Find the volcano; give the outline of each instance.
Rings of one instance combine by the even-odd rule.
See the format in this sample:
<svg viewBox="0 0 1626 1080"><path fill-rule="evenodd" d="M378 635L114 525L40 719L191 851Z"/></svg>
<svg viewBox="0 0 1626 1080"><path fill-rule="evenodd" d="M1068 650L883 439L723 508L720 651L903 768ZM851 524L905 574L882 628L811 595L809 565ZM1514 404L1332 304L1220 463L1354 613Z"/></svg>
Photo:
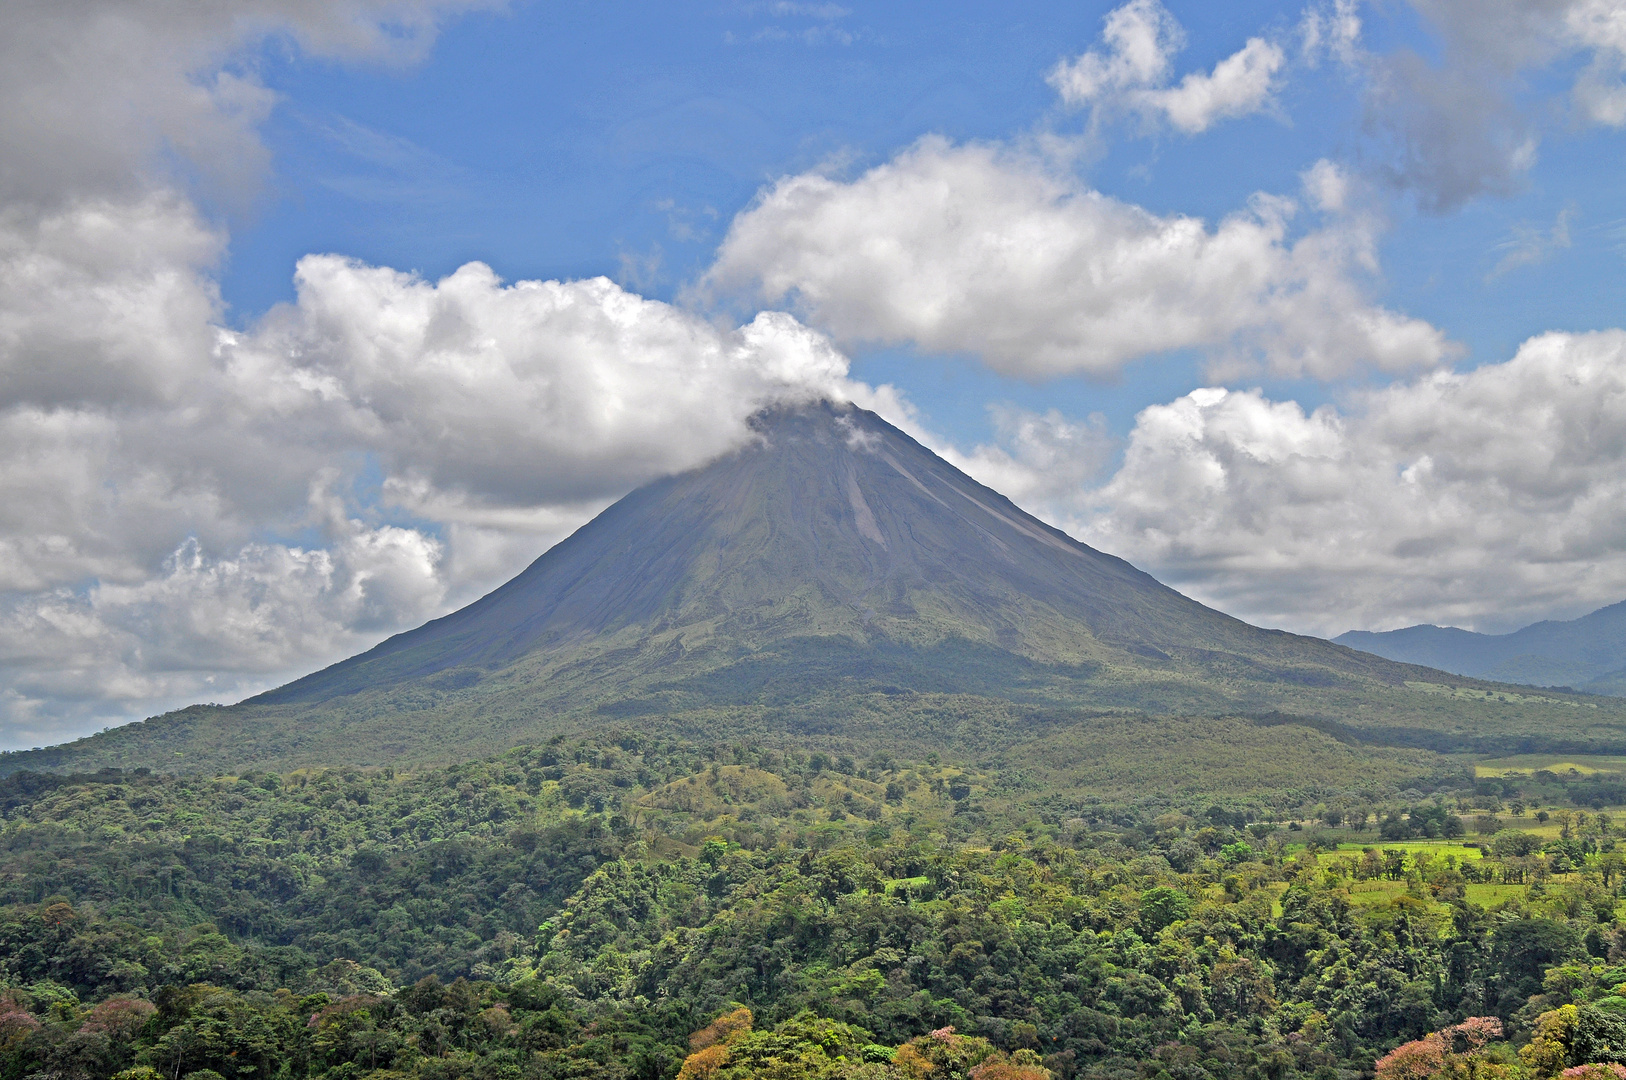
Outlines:
<svg viewBox="0 0 1626 1080"><path fill-rule="evenodd" d="M493 681L530 683L543 698L638 701L609 712L670 711L670 706L785 698L832 682L870 689L1051 696L1044 690L1159 709L1181 704L1149 686L1224 667L1243 681L1327 686L1345 676L1379 674L1390 667L1321 640L1262 630L1203 606L1121 560L1073 540L974 480L870 411L826 405L759 415L751 445L704 468L647 485L618 502L502 587L458 612L387 640L373 650L254 699L261 705L313 704L406 683L466 690Z"/></svg>
<svg viewBox="0 0 1626 1080"><path fill-rule="evenodd" d="M760 413L747 445L699 469L655 481L624 497L489 596L342 662L234 707L195 707L36 754L8 755L4 768L147 764L174 768L250 758L275 763L462 759L570 730L620 725L702 738L795 736L880 742L1015 738L1023 730L1107 716L1255 717L1259 723L1305 723L1347 737L1442 749L1528 747L1532 733L1594 747L1626 740L1620 717L1589 712L1580 730L1576 702L1562 695L1528 696L1487 711L1480 684L1302 636L1255 627L1186 597L1125 562L1046 525L867 410L829 403Z"/></svg>

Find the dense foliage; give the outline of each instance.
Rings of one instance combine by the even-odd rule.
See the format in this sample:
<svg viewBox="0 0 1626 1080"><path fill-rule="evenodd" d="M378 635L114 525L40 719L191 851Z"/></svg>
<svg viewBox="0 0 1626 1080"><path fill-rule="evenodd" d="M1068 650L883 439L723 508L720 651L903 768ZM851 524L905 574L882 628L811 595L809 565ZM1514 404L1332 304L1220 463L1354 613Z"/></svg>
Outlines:
<svg viewBox="0 0 1626 1080"><path fill-rule="evenodd" d="M11 776L0 788L0 1080L177 1080L389 1076L452 1078L829 1076L997 1080L1341 1077L1380 1068L1384 1080L1429 1076L1538 1077L1626 1060L1626 937L1614 921L1623 870L1614 822L1591 808L1610 780L1525 774L1427 794L1367 786L1225 803L1054 798L1038 813L1030 776L998 767L681 744L628 736L521 749L494 760L409 776L353 769L199 778L109 772L87 777Z"/></svg>

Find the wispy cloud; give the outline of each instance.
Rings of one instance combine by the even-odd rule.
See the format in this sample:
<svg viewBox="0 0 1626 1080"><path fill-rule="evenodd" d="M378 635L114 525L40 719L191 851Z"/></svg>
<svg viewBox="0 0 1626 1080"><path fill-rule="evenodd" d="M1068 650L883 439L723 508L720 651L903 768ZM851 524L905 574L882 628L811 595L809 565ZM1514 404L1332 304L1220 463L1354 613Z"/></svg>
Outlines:
<svg viewBox="0 0 1626 1080"><path fill-rule="evenodd" d="M322 186L359 201L420 206L465 201L477 179L465 168L404 137L375 129L337 113L321 117L303 117L304 122L337 150L352 167L334 169L316 178Z"/></svg>
<svg viewBox="0 0 1626 1080"><path fill-rule="evenodd" d="M790 29L772 24L742 38L730 32L725 33L725 42L732 44L743 42L764 43L798 42L808 46L835 45L850 46L859 40L858 35L841 27L824 25L799 29Z"/></svg>
<svg viewBox="0 0 1626 1080"><path fill-rule="evenodd" d="M1554 252L1572 247L1571 224L1579 210L1571 203L1559 212L1553 225L1547 229L1541 229L1528 223L1518 223L1512 228L1510 237L1495 247L1504 253L1485 279L1491 281L1515 269L1545 262Z"/></svg>
<svg viewBox="0 0 1626 1080"><path fill-rule="evenodd" d="M667 217L668 232L673 239L687 243L708 240L712 235L709 224L715 224L720 215L716 208L709 206L694 208L680 205L674 200L669 198L657 201L653 206Z"/></svg>
<svg viewBox="0 0 1626 1080"><path fill-rule="evenodd" d="M791 0L774 0L774 2L747 4L744 9L749 14L763 13L776 17L801 17L828 20L844 18L852 14L851 10L834 3L808 3Z"/></svg>
<svg viewBox="0 0 1626 1080"><path fill-rule="evenodd" d="M795 0L772 0L768 2L743 4L739 10L749 18L767 18L795 21L813 21L816 25L784 25L773 23L748 33L725 32L724 39L728 44L797 42L809 46L851 46L860 39L860 32L835 24L853 14L851 9L834 3L802 2Z"/></svg>
<svg viewBox="0 0 1626 1080"><path fill-rule="evenodd" d="M1347 67L1355 65L1359 59L1362 22L1359 16L1357 0L1333 0L1309 7L1303 13L1298 30L1300 41L1300 59L1308 66L1317 68L1326 56Z"/></svg>
<svg viewBox="0 0 1626 1080"><path fill-rule="evenodd" d="M1626 256L1626 218L1621 218L1602 224L1599 228L1602 233L1607 236L1612 247L1622 256Z"/></svg>

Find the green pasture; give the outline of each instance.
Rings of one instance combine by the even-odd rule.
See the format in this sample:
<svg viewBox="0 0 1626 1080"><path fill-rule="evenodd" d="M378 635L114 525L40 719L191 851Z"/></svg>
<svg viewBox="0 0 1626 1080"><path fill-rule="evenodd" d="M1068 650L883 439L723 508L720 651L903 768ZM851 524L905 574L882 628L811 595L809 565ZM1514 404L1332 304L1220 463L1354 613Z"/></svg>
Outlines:
<svg viewBox="0 0 1626 1080"><path fill-rule="evenodd" d="M1511 773L1533 773L1540 770L1549 771L1562 777L1572 772L1582 775L1589 775L1600 772L1626 772L1626 756L1606 755L1581 755L1525 754L1476 762L1474 768L1477 777L1488 778L1502 777Z"/></svg>
<svg viewBox="0 0 1626 1080"><path fill-rule="evenodd" d="M1515 819L1511 822L1506 823L1504 827L1508 828L1519 829L1537 836L1545 840L1558 839L1561 833L1561 825L1555 820L1550 820L1544 824L1534 820L1522 821Z"/></svg>
<svg viewBox="0 0 1626 1080"><path fill-rule="evenodd" d="M1366 907L1383 905L1400 896L1407 895L1407 883L1403 881L1371 880L1349 883L1348 888L1352 904ZM1468 903L1487 908L1515 899L1522 899L1527 894L1528 886L1516 884L1485 884L1469 883L1464 886L1464 898ZM1445 905L1436 905L1441 910L1445 910Z"/></svg>
<svg viewBox="0 0 1626 1080"><path fill-rule="evenodd" d="M1477 848L1465 847L1462 840L1413 840L1384 842L1375 839L1371 841L1342 842L1338 844L1336 850L1318 852L1318 865L1327 866L1340 860L1352 858L1358 859L1368 847L1381 853L1386 850L1403 850L1412 858L1420 855L1439 856L1450 854L1456 856L1459 863L1477 860L1483 857L1483 852Z"/></svg>
<svg viewBox="0 0 1626 1080"><path fill-rule="evenodd" d="M1556 818L1551 818L1546 822L1540 822L1531 813L1519 818L1505 813L1496 815L1501 821L1501 830L1506 830L1526 832L1545 840L1560 838L1562 826ZM1481 842L1488 841L1490 837L1478 837Z"/></svg>
<svg viewBox="0 0 1626 1080"><path fill-rule="evenodd" d="M1464 886L1464 898L1467 902L1484 907L1490 907L1506 901L1523 897L1528 889L1527 885L1511 884L1487 884L1469 883Z"/></svg>
<svg viewBox="0 0 1626 1080"><path fill-rule="evenodd" d="M1352 882L1347 886L1352 904L1363 906L1377 906L1385 904L1398 896L1407 895L1407 883L1404 881L1374 880Z"/></svg>

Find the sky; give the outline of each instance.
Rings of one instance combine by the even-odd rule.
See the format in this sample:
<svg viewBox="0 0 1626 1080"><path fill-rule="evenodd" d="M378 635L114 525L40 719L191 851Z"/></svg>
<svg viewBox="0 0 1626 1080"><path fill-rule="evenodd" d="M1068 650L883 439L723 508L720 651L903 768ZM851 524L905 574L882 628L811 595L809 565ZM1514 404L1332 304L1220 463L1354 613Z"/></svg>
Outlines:
<svg viewBox="0 0 1626 1080"><path fill-rule="evenodd" d="M1207 603L1258 624L1318 635L1430 622L1498 633L1626 598L1626 0L887 2L540 3L533 0L17 0L0 43L0 749L47 745L197 701L231 702L348 656L488 592L629 489L742 446L758 409L828 397L872 408L1033 513Z"/></svg>

